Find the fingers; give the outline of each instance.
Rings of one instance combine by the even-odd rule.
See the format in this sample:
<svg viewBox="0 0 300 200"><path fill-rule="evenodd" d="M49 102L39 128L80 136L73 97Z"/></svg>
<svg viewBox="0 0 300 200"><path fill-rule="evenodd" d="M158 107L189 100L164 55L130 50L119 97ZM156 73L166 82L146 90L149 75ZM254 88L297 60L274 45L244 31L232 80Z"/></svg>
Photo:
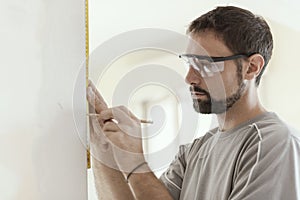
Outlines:
<svg viewBox="0 0 300 200"><path fill-rule="evenodd" d="M107 132L115 132L120 131L120 128L118 124L124 121L123 119L124 117L124 113L120 110L116 108L112 108L104 110L103 110L99 116L98 117L99 122L103 124L102 126L102 130L106 133Z"/></svg>
<svg viewBox="0 0 300 200"><path fill-rule="evenodd" d="M139 119L131 112L124 106L119 106L111 109L111 111L107 111L109 110L107 105L105 101L91 80L89 80L87 91L87 98L90 105L90 111L92 112L93 108L95 112L99 114L103 111L104 111L107 113L100 118L103 118L103 121L112 119L116 119L119 121L124 119L128 119L128 117L134 120L139 121ZM112 114L113 112L114 114L114 115Z"/></svg>
<svg viewBox="0 0 300 200"><path fill-rule="evenodd" d="M129 117L137 121L141 121L126 107L124 106L119 106L118 108L128 115L129 116L131 116Z"/></svg>
<svg viewBox="0 0 300 200"><path fill-rule="evenodd" d="M108 142L106 136L107 136L107 132L116 132L120 131L120 129L117 123L116 123L112 120L108 120L105 124L102 122L102 118L100 121L99 117L92 117L90 121L91 134L91 140L95 141L96 140L100 140L100 143L104 144Z"/></svg>
<svg viewBox="0 0 300 200"><path fill-rule="evenodd" d="M103 109L104 110L108 108L106 103L101 95L93 83L89 80L89 82L87 90L87 98L89 103L96 113L101 113ZM92 110L91 111L92 113Z"/></svg>
<svg viewBox="0 0 300 200"><path fill-rule="evenodd" d="M109 120L114 119L118 122L116 123L121 123L128 124L129 122L132 123L132 121L140 123L140 120L124 106L117 106L119 107L115 107L107 109L102 111L100 115L101 121L102 119L104 123Z"/></svg>
<svg viewBox="0 0 300 200"><path fill-rule="evenodd" d="M116 132L120 131L120 129L118 125L114 122L112 121L108 121L110 122L106 122L103 127L103 130L107 136L107 132Z"/></svg>
<svg viewBox="0 0 300 200"><path fill-rule="evenodd" d="M99 123L98 119L94 117L89 121L90 123L90 133L91 141L94 142L101 142L99 143L103 144L107 143L106 139L103 133L103 131L100 124Z"/></svg>
<svg viewBox="0 0 300 200"><path fill-rule="evenodd" d="M117 124L118 123L121 122L124 117L124 112L119 109L115 107L114 108L110 108L102 111L100 114L99 119L101 119L103 123L105 123L112 120L113 118Z"/></svg>
<svg viewBox="0 0 300 200"><path fill-rule="evenodd" d="M88 87L91 87L94 92L95 92L96 96L101 97L102 98L99 92L96 87L90 79L88 81Z"/></svg>

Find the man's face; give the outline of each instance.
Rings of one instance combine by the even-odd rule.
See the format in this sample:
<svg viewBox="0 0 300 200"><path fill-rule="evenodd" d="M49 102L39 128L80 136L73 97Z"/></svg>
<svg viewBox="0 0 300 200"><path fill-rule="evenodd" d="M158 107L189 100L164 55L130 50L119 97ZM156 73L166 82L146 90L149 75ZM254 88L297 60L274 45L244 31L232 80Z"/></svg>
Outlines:
<svg viewBox="0 0 300 200"><path fill-rule="evenodd" d="M188 73L186 77L186 81L190 86L190 90L192 95L194 108L198 113L208 114L212 113L219 114L223 113L233 106L241 97L243 94L245 89L245 85L243 81L242 64L243 63L232 60L222 62L224 70L207 77L203 77L200 72L190 66ZM188 53L200 55L206 54L212 57L221 57L230 56L233 54L226 46L221 39L215 36L214 32L207 31L199 33L197 36L192 36L192 39L196 42L196 46L190 44L188 48ZM203 47L207 51L205 52L203 51Z"/></svg>

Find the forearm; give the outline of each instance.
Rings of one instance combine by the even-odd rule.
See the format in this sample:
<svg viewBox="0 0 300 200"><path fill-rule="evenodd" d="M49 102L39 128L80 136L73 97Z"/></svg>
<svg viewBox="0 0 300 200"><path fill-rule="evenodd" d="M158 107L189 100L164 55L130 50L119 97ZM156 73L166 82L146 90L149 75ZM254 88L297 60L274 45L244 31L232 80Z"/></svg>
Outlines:
<svg viewBox="0 0 300 200"><path fill-rule="evenodd" d="M119 171L106 166L101 163L97 161L93 160L93 171L95 178L95 186L97 191L98 197L99 200L103 199L108 200L112 200L116 199L121 200L133 200L134 198L128 184L126 182L122 173Z"/></svg>
<svg viewBox="0 0 300 200"><path fill-rule="evenodd" d="M172 198L165 186L161 182L152 172L140 173L133 173L130 177L127 184L123 174L119 171L106 166L101 163L97 161L93 161L93 170L95 178L95 184L99 200L103 199L108 200L108 199L128 200L134 199L141 200L162 200L160 199L168 200L172 200Z"/></svg>
<svg viewBox="0 0 300 200"><path fill-rule="evenodd" d="M141 173L135 173L131 175L128 181L129 184L132 191L133 191L134 195L137 200L159 200L163 199L166 200L170 200L174 199L172 198L164 184L155 176L153 172L149 171L151 172Z"/></svg>

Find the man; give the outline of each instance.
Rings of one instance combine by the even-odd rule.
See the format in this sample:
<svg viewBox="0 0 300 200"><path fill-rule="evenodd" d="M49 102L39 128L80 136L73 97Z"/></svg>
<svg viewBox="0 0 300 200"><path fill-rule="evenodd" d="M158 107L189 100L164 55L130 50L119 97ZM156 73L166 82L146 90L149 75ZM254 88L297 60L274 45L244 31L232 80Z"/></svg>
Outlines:
<svg viewBox="0 0 300 200"><path fill-rule="evenodd" d="M273 45L272 36L268 25L263 19L244 9L230 6L219 7L203 15L191 23L188 30L188 34L196 44L205 49L209 57L190 43L187 53L180 56L189 64L189 70L186 76L186 81L190 86L195 110L200 113L216 113L219 126L197 139L191 144L180 146L179 153L164 174L158 180L149 168L143 156L140 122L133 114L124 107L108 108L98 91L91 83L88 90L88 100L100 116L92 118L91 145L91 150L94 157L93 166L97 187L100 199L180 199L223 200L227 199L236 200L293 200L300 199L300 140L296 136L296 132L279 119L277 115L268 111L261 105L257 91L261 77L271 57ZM222 80L222 93L218 82ZM107 167L107 161L114 167ZM132 157L125 153L131 152Z"/></svg>

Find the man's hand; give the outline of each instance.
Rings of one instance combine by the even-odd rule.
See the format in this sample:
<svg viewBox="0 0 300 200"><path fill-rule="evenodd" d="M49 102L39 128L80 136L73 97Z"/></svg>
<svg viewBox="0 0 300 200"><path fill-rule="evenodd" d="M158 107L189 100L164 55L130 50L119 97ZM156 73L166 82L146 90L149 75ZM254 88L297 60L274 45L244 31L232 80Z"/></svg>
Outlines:
<svg viewBox="0 0 300 200"><path fill-rule="evenodd" d="M110 167L115 167L126 174L131 171L138 165L145 161L143 154L140 120L131 113L127 108L123 106L108 108L104 100L93 84L89 81L88 94L88 100L97 115L99 116L90 118L92 122L91 131L91 145L92 155L102 162ZM145 167L139 171L144 172L149 169Z"/></svg>
<svg viewBox="0 0 300 200"><path fill-rule="evenodd" d="M96 116L91 116L90 119L90 141L91 155L93 159L94 164L98 164L100 162L108 167L116 169L118 169L118 167L114 159L112 149L102 129L103 125L102 120L98 119L100 118ZM102 97L94 85L90 80L89 83L87 90L87 97L89 104L89 112L93 114L99 114L104 110L108 109L107 105Z"/></svg>
<svg viewBox="0 0 300 200"><path fill-rule="evenodd" d="M165 199L167 200L172 199L168 191L163 184L162 184L145 164L140 165L145 162L143 153L141 133L141 127L140 120L131 113L128 109L123 106L108 108L107 105L94 85L89 81L88 94L88 100L90 105L97 117L92 117L91 134L91 152L93 156L96 156L96 159L102 161L94 167L95 183L99 197L99 199L141 199L145 200L152 199ZM131 173L134 168L134 174L130 175L129 185L124 180L124 176L127 177L130 171ZM140 166L139 169L135 167Z"/></svg>
<svg viewBox="0 0 300 200"><path fill-rule="evenodd" d="M105 135L108 139L113 149L114 157L115 160L118 165L120 171L124 172L126 174L133 170L137 166L145 161L143 153L142 143L141 124L140 120L131 113L126 107L122 106L118 106L103 111L100 115L100 119L103 120L103 130ZM150 170L145 166L139 169L142 173Z"/></svg>

